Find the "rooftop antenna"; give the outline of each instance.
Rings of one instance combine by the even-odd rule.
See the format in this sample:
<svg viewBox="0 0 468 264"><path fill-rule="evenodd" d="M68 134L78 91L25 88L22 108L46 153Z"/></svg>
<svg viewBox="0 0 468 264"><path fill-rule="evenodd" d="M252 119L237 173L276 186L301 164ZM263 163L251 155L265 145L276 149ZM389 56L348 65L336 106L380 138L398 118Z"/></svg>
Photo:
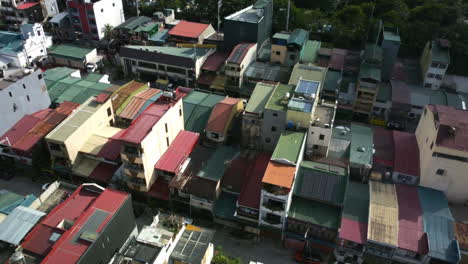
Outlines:
<svg viewBox="0 0 468 264"><path fill-rule="evenodd" d="M286 30L288 33L289 29L289 22L290 12L290 8L291 0L289 0L288 3L287 9L286 24Z"/></svg>

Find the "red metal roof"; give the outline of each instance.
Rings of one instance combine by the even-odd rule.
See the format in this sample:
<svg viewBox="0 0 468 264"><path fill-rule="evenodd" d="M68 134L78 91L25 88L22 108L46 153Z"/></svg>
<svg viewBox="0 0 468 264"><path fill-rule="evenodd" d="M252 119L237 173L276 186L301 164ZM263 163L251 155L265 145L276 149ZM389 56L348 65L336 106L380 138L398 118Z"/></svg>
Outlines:
<svg viewBox="0 0 468 264"><path fill-rule="evenodd" d="M334 48L332 51L330 60L328 66L329 68L337 70L340 70L344 68L345 58L348 52L347 50L342 49L338 49Z"/></svg>
<svg viewBox="0 0 468 264"><path fill-rule="evenodd" d="M70 115L73 111L74 110L80 106L80 104L68 101L63 101L55 110L56 112L61 113L68 115Z"/></svg>
<svg viewBox="0 0 468 264"><path fill-rule="evenodd" d="M399 220L398 237L398 247L401 248L422 254L428 253L428 243L426 235L425 237L422 215L422 209L419 200L417 188L418 187L401 184L395 184L398 202L398 216Z"/></svg>
<svg viewBox="0 0 468 264"><path fill-rule="evenodd" d="M48 109L44 109L36 112L32 114L32 116L37 118L40 119L45 119L49 113L53 111L53 109L47 108Z"/></svg>
<svg viewBox="0 0 468 264"><path fill-rule="evenodd" d="M242 100L235 98L226 98L216 104L213 109L207 123L206 131L213 132L221 133L223 134L231 121L230 117L234 106Z"/></svg>
<svg viewBox="0 0 468 264"><path fill-rule="evenodd" d="M103 103L107 101L107 100L110 96L110 94L106 93L102 93L98 95L95 99L96 102Z"/></svg>
<svg viewBox="0 0 468 264"><path fill-rule="evenodd" d="M390 83L391 83L392 91L392 102L398 103L400 104L411 105L411 95L410 88L406 82L395 80L391 80Z"/></svg>
<svg viewBox="0 0 468 264"><path fill-rule="evenodd" d="M439 105L429 105L428 107L430 111L434 113L435 118L435 122L440 125L439 128L436 140L436 144L439 146L462 151L468 151L468 111L464 110L459 110L452 107Z"/></svg>
<svg viewBox="0 0 468 264"><path fill-rule="evenodd" d="M248 43L242 43L237 45L236 45L230 54L227 60L227 62L231 63L240 64L243 60L248 51L256 44Z"/></svg>
<svg viewBox="0 0 468 264"><path fill-rule="evenodd" d="M405 132L397 131L393 131L394 151L395 149L394 160L394 171L408 175L420 177L419 156L419 148L417 144L416 138L414 134Z"/></svg>
<svg viewBox="0 0 468 264"><path fill-rule="evenodd" d="M120 137L121 140L137 144L141 143L141 142L151 130L153 127L170 108L177 102L187 95L184 89L177 88L176 91L177 96L176 96L175 100L169 100L165 97L161 97L153 104L146 109L144 111L138 118L134 120L128 128L124 131Z"/></svg>
<svg viewBox="0 0 468 264"><path fill-rule="evenodd" d="M36 5L40 3L38 2L32 2L30 3L24 3L17 6L18 9L22 10L27 9Z"/></svg>
<svg viewBox="0 0 468 264"><path fill-rule="evenodd" d="M12 146L31 129L38 123L41 121L40 119L35 117L31 115L26 115L21 119L11 128L0 138L0 141L7 139L9 140L2 143L4 145L8 145L8 141L11 147Z"/></svg>
<svg viewBox="0 0 468 264"><path fill-rule="evenodd" d="M169 172L176 173L182 164L190 154L198 143L199 135L198 133L182 130L181 130L166 151L155 165L155 169Z"/></svg>
<svg viewBox="0 0 468 264"><path fill-rule="evenodd" d="M262 179L268 165L271 157L271 153L260 153L256 159L254 167L249 171L248 175L248 179L245 183L241 191L238 201L239 205L255 209L259 209L260 204L260 200L262 185Z"/></svg>
<svg viewBox="0 0 468 264"><path fill-rule="evenodd" d="M222 178L222 185L229 189L229 190L233 192L240 193L245 184L249 178L248 179L248 174L249 170L252 170L256 160L251 158L247 155L241 155L231 161Z"/></svg>
<svg viewBox="0 0 468 264"><path fill-rule="evenodd" d="M133 97L124 109L118 116L121 118L126 119L133 119L144 105L145 104L147 100L145 99L140 98L136 97Z"/></svg>
<svg viewBox="0 0 468 264"><path fill-rule="evenodd" d="M368 224L366 223L360 222L343 217L341 221L341 225L339 235L340 238L346 240L354 242L359 244L363 244L366 243L367 239L367 234Z"/></svg>
<svg viewBox="0 0 468 264"><path fill-rule="evenodd" d="M200 23L190 22L182 20L169 31L169 35L185 37L192 38L198 38L205 30L209 25L210 24L204 24Z"/></svg>
<svg viewBox="0 0 468 264"><path fill-rule="evenodd" d="M158 199L167 201L169 200L170 192L169 188L168 183L163 180L162 177L158 177L158 178L153 184L148 193L148 195Z"/></svg>
<svg viewBox="0 0 468 264"><path fill-rule="evenodd" d="M202 73L197 80L197 83L204 85L208 85L207 86L211 85L215 78L216 78L216 74L214 73Z"/></svg>
<svg viewBox="0 0 468 264"><path fill-rule="evenodd" d="M118 166L103 162L101 162L92 172L89 176L89 178L101 183L109 183L114 173L118 168Z"/></svg>
<svg viewBox="0 0 468 264"><path fill-rule="evenodd" d="M211 55L210 55L202 66L202 69L208 71L214 71L214 72L218 71L221 67L226 61L229 55L229 54L226 53L216 52Z"/></svg>
<svg viewBox="0 0 468 264"><path fill-rule="evenodd" d="M98 153L97 156L104 158L111 161L117 160L120 156L121 141L119 140L121 136L125 131L126 130L122 130L116 134L108 140Z"/></svg>
<svg viewBox="0 0 468 264"><path fill-rule="evenodd" d="M375 152L373 156L373 163L393 168L394 158L394 151L393 134L391 130L386 129L382 127L373 127L373 141Z"/></svg>
<svg viewBox="0 0 468 264"><path fill-rule="evenodd" d="M90 205L89 207L82 211L80 217L75 222L73 226L69 231L64 233L57 242L53 245L52 249L45 259L40 263L44 264L51 263L49 264L62 263L76 263L82 255L88 248L92 244L88 243L76 242L76 236L94 213L97 210L108 212L109 214L95 232L100 233L105 227L114 214L122 205L128 197L126 193L110 189L105 189L102 193L98 194L94 201ZM71 199L67 199L66 203Z"/></svg>

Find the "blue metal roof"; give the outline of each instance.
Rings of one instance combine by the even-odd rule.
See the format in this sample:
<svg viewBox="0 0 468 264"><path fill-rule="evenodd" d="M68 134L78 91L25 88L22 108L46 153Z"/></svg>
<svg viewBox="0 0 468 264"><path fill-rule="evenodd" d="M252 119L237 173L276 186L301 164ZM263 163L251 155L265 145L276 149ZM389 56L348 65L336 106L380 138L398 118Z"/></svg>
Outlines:
<svg viewBox="0 0 468 264"><path fill-rule="evenodd" d="M296 87L295 92L298 93L310 96L313 94L317 94L317 93L320 83L316 81L312 81L301 79L298 83Z"/></svg>
<svg viewBox="0 0 468 264"><path fill-rule="evenodd" d="M296 111L308 113L312 112L312 108L313 106L312 102L297 98L292 98L288 104L288 109Z"/></svg>
<svg viewBox="0 0 468 264"><path fill-rule="evenodd" d="M458 243L455 238L454 231L454 221L448 206L448 202L443 192L437 190L421 187L418 188L418 193L423 213L424 230L427 234L429 249L429 255L430 257L445 261L449 263L457 263L460 259L460 251Z"/></svg>

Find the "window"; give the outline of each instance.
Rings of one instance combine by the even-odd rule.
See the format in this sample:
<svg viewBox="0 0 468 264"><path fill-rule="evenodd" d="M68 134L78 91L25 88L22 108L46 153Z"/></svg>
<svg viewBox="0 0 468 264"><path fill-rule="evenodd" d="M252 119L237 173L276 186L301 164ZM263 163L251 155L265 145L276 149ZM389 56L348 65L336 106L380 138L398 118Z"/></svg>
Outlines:
<svg viewBox="0 0 468 264"><path fill-rule="evenodd" d="M114 120L110 120L109 123L110 126L114 126Z"/></svg>
<svg viewBox="0 0 468 264"><path fill-rule="evenodd" d="M278 117L278 114L277 113L273 113L274 118L275 117Z"/></svg>
<svg viewBox="0 0 468 264"><path fill-rule="evenodd" d="M115 7L115 3L112 3L112 6Z"/></svg>
<svg viewBox="0 0 468 264"><path fill-rule="evenodd" d="M41 79L42 77L42 75L40 75L38 76L39 79ZM43 49L42 50L41 48L40 53L43 53ZM39 77L40 76L41 76L41 78L40 78Z"/></svg>
<svg viewBox="0 0 468 264"><path fill-rule="evenodd" d="M325 135L321 134L320 133L319 138L320 140L324 140L325 139Z"/></svg>
<svg viewBox="0 0 468 264"><path fill-rule="evenodd" d="M433 148L434 142L432 142L430 146L431 151Z"/></svg>
<svg viewBox="0 0 468 264"><path fill-rule="evenodd" d="M166 139L167 147L171 146L170 145L169 139L167 136Z"/></svg>
<svg viewBox="0 0 468 264"><path fill-rule="evenodd" d="M30 98L28 94L27 97L28 102L30 102Z"/></svg>
<svg viewBox="0 0 468 264"><path fill-rule="evenodd" d="M438 74L436 74L435 77L437 80L442 80L442 75Z"/></svg>
<svg viewBox="0 0 468 264"><path fill-rule="evenodd" d="M23 88L26 89L26 88L25 84L22 84Z"/></svg>
<svg viewBox="0 0 468 264"><path fill-rule="evenodd" d="M111 116L112 112L110 107L108 108L107 109L107 115L110 116Z"/></svg>
<svg viewBox="0 0 468 264"><path fill-rule="evenodd" d="M439 66L438 64L439 68L443 69L447 67L446 66L445 64L439 64Z"/></svg>
<svg viewBox="0 0 468 264"><path fill-rule="evenodd" d="M211 133L211 138L215 139L219 139L219 134L214 132Z"/></svg>
<svg viewBox="0 0 468 264"><path fill-rule="evenodd" d="M251 124L255 124L255 120L251 120Z"/></svg>
<svg viewBox="0 0 468 264"><path fill-rule="evenodd" d="M168 132L168 126L166 122L165 124L165 130L167 134Z"/></svg>
<svg viewBox="0 0 468 264"><path fill-rule="evenodd" d="M426 144L428 141L428 137L426 137Z"/></svg>
<svg viewBox="0 0 468 264"><path fill-rule="evenodd" d="M101 12L103 12L103 9L101 9Z"/></svg>
<svg viewBox="0 0 468 264"><path fill-rule="evenodd" d="M277 131L277 129L274 125L273 127L272 125L271 130L273 132Z"/></svg>
<svg viewBox="0 0 468 264"><path fill-rule="evenodd" d="M430 78L432 78L436 75L432 73L428 73L427 77Z"/></svg>
<svg viewBox="0 0 468 264"><path fill-rule="evenodd" d="M440 176L444 176L445 174L445 170L443 169L437 169L436 174Z"/></svg>
<svg viewBox="0 0 468 264"><path fill-rule="evenodd" d="M41 31L39 29L37 32L38 37L39 36L41 36Z"/></svg>
<svg viewBox="0 0 468 264"><path fill-rule="evenodd" d="M49 143L49 146L51 150L57 151L61 151L61 148L59 144L53 143Z"/></svg>
<svg viewBox="0 0 468 264"><path fill-rule="evenodd" d="M432 63L431 62L431 67L437 68L438 67L438 63L434 63L436 62Z"/></svg>
<svg viewBox="0 0 468 264"><path fill-rule="evenodd" d="M290 57L291 60L295 60L296 58L297 57L293 54L291 54Z"/></svg>
<svg viewBox="0 0 468 264"><path fill-rule="evenodd" d="M281 55L281 52L280 51L276 51L276 55L279 56Z"/></svg>
<svg viewBox="0 0 468 264"><path fill-rule="evenodd" d="M265 142L268 143L272 142L271 141L271 138L265 138Z"/></svg>
<svg viewBox="0 0 468 264"><path fill-rule="evenodd" d="M182 110L183 109L179 108L179 116L182 116Z"/></svg>
<svg viewBox="0 0 468 264"><path fill-rule="evenodd" d="M10 92L9 91L9 96L12 97L12 93Z"/></svg>

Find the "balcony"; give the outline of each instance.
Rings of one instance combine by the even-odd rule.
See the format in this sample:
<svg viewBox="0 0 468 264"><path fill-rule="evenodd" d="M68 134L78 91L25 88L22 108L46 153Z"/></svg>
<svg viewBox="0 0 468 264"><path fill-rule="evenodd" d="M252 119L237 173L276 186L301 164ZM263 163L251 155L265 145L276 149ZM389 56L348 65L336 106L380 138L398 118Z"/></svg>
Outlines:
<svg viewBox="0 0 468 264"><path fill-rule="evenodd" d="M282 214L282 216L285 212L285 210L284 203L279 202L275 202L267 201L269 202L264 202L262 205L263 208L262 209L268 212L270 212L276 214Z"/></svg>
<svg viewBox="0 0 468 264"><path fill-rule="evenodd" d="M124 176L135 178L145 179L145 174L143 169L138 167L125 165L123 171L124 172Z"/></svg>
<svg viewBox="0 0 468 264"><path fill-rule="evenodd" d="M289 194L289 190L288 189L273 185L265 184L262 190L262 195L269 196L274 198L278 200L287 201L288 199Z"/></svg>
<svg viewBox="0 0 468 264"><path fill-rule="evenodd" d="M260 220L261 225L264 225L280 229L282 229L282 223L280 219L279 221L272 219L267 218L269 217L267 217L261 218L261 222Z"/></svg>
<svg viewBox="0 0 468 264"><path fill-rule="evenodd" d="M121 159L126 162L136 164L142 164L142 157L140 156L124 153L121 153Z"/></svg>

